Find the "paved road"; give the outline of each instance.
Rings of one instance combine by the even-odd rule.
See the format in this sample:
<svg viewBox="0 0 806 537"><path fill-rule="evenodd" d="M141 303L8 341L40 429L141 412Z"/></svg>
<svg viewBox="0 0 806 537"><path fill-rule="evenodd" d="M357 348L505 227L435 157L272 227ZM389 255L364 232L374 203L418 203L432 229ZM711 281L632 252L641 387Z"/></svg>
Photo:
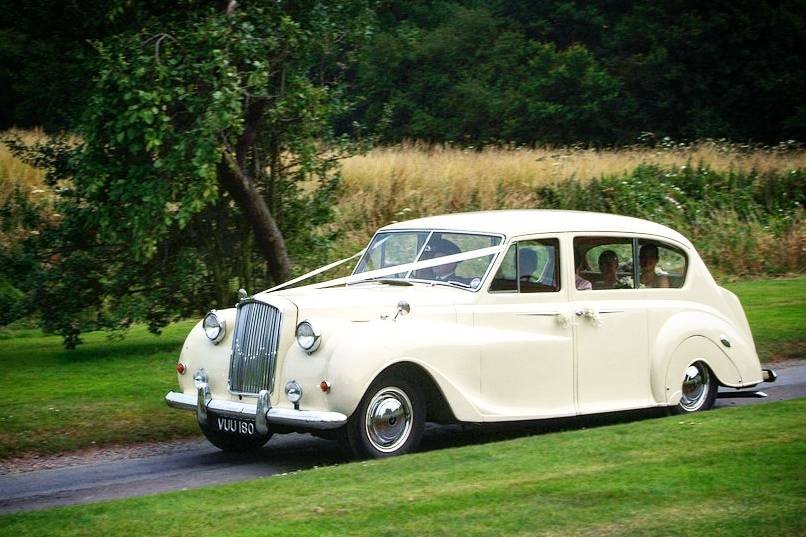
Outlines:
<svg viewBox="0 0 806 537"><path fill-rule="evenodd" d="M0 476L0 513L39 509L156 493L238 481L344 462L336 443L306 435L277 435L260 452L249 455L228 454L219 451L204 441L196 440L171 444L149 450L158 454L138 455L136 449L111 456L100 453L66 467L14 472ZM613 414L602 416L546 421L525 427L521 425L477 426L428 426L422 448L426 450L493 441L529 434L586 427L663 415L656 410ZM765 398L719 398L717 408L797 398L806 396L806 361L779 365L777 369L779 376L777 383L762 385L761 389L769 395ZM736 390L722 390L724 394L735 394Z"/></svg>

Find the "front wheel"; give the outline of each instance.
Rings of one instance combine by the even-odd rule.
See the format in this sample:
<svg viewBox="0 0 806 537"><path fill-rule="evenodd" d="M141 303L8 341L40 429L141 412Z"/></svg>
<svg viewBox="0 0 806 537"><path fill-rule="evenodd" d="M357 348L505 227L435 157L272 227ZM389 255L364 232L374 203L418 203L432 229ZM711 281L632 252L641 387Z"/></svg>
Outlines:
<svg viewBox="0 0 806 537"><path fill-rule="evenodd" d="M680 402L672 409L674 413L682 414L705 410L712 408L716 399L718 388L718 381L709 368L705 363L698 361L689 366L684 372L682 388L682 394Z"/></svg>
<svg viewBox="0 0 806 537"><path fill-rule="evenodd" d="M425 427L425 402L421 391L406 379L392 376L377 379L370 387L356 410L347 422L342 441L348 453L361 458L381 458L413 452L419 445Z"/></svg>

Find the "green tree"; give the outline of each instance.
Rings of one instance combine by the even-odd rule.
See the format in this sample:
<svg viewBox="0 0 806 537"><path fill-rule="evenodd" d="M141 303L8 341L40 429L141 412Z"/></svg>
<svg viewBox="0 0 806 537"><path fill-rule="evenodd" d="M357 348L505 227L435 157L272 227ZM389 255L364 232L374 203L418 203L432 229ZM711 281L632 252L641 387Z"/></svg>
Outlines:
<svg viewBox="0 0 806 537"><path fill-rule="evenodd" d="M200 2L176 14L147 20L142 27L96 44L99 55L98 81L78 131L85 143L75 162L74 182L84 198L96 206L93 220L104 240L130 244L135 257L149 258L174 226L184 227L194 215L215 203L223 190L239 205L275 283L288 279L292 265L278 220L302 181L314 181L313 187L331 189L333 165L349 146L329 134L329 119L347 106L340 88L342 71L339 65L347 61L365 26L366 6L361 2L310 2L273 2L241 8L231 1L225 9Z"/></svg>
<svg viewBox="0 0 806 537"><path fill-rule="evenodd" d="M529 39L504 18L493 14L486 6L465 7L440 3L438 11L447 11L449 16L439 23L422 14L424 21L406 20L375 36L359 67L359 86L368 97L364 110L368 122L379 121L391 110L386 139L393 140L408 138L465 143L532 143L536 141L559 143L574 141L607 142L618 130L620 83L579 43L560 49L552 43Z"/></svg>
<svg viewBox="0 0 806 537"><path fill-rule="evenodd" d="M48 170L48 182L57 193L58 223L44 227L29 245L35 258L30 271L28 312L39 311L44 327L62 334L68 347L77 345L81 331L97 328L120 329L145 319L154 332L175 318L199 312L205 302L232 303L234 282L249 287L284 281L292 273L292 255L303 267L320 257L327 243L326 225L331 215L330 202L339 185L337 161L355 150L360 143L330 132L332 117L348 109L343 76L365 34L369 12L364 2L268 2L240 7L234 1L219 5L185 0L177 11L151 13L142 4L116 3L109 16L134 20L138 23L110 37L95 41L95 81L80 120L74 124L78 142L55 141L32 148L8 141L18 154Z"/></svg>

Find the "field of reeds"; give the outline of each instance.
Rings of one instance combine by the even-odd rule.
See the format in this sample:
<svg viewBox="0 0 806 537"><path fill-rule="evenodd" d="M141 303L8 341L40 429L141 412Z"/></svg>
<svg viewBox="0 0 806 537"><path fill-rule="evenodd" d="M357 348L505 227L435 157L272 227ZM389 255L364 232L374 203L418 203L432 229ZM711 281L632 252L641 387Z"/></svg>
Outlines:
<svg viewBox="0 0 806 537"><path fill-rule="evenodd" d="M338 237L332 247L331 257L346 256L362 248L376 228L391 222L423 216L464 211L515 208L557 208L611 212L651 219L674 227L692 239L708 263L720 276L733 277L806 272L806 232L803 219L806 196L806 149L794 142L767 147L709 141L683 145L666 141L654 147L636 146L613 149L594 149L579 147L505 147L477 149L409 143L390 147L378 147L368 153L346 159L342 164L343 185L332 226ZM40 200L48 196L41 171L20 162L0 143L0 206L18 185L33 198ZM18 132L28 143L43 137L39 131Z"/></svg>
<svg viewBox="0 0 806 537"><path fill-rule="evenodd" d="M453 212L512 208L555 208L612 212L651 219L672 226L691 238L711 267L724 276L798 273L806 270L806 231L802 222L806 191L806 150L792 142L773 147L756 147L718 142L702 142L688 145L667 143L657 147L631 147L601 150L582 148L488 148L481 150L412 144L378 148L343 162L344 187L336 225L342 232L335 255L347 254L361 248L375 229L391 222L423 216Z"/></svg>
<svg viewBox="0 0 806 537"><path fill-rule="evenodd" d="M19 185L28 189L29 193L44 188L44 172L14 157L5 144L0 143L0 204L4 202L13 191L15 187ZM4 133L0 133L0 136L9 135L19 136L24 143L33 143L44 135L38 131L11 131Z"/></svg>

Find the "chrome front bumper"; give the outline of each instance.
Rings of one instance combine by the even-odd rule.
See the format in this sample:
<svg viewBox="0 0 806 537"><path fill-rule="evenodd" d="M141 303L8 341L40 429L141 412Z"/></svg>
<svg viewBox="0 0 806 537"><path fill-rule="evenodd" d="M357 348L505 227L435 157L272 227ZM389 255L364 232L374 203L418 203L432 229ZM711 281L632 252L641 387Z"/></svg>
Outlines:
<svg viewBox="0 0 806 537"><path fill-rule="evenodd" d="M307 429L325 430L338 428L344 425L348 417L341 413L271 408L268 391L262 390L258 395L257 404L253 404L222 400L216 400L211 398L208 385L204 384L198 388L198 394L194 395L174 392L168 392L165 397L166 403L172 407L196 412L198 421L202 424L206 424L208 411L216 414L255 420L255 430L262 434L268 433L270 424L282 425Z"/></svg>

